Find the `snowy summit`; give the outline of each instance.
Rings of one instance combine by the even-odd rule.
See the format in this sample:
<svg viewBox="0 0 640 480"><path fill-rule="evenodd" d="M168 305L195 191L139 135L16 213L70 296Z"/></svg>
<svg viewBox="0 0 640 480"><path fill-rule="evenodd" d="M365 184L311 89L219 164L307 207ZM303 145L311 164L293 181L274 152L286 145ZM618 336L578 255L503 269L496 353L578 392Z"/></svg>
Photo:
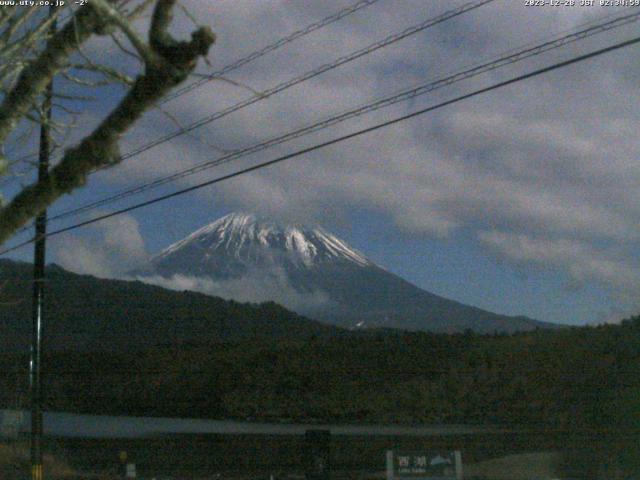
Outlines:
<svg viewBox="0 0 640 480"><path fill-rule="evenodd" d="M421 289L375 264L345 242L320 227L297 224L286 225L248 213L231 213L201 228L170 246L153 258L147 270L139 275L176 283L183 289L191 285L204 285L207 293L243 301L274 301L311 318L349 328L367 328L378 327L447 332L471 330L482 332L529 330L549 325L523 317L508 317L456 302Z"/></svg>
<svg viewBox="0 0 640 480"><path fill-rule="evenodd" d="M231 213L199 229L183 239L170 246L154 258L154 262L159 262L186 249L197 249L205 258L216 253L223 253L242 262L260 262L266 256L272 256L276 252L286 256L289 261L311 267L325 262L340 261L348 261L364 267L372 264L365 256L320 227L309 227L298 224L282 225L274 221L262 218L250 213Z"/></svg>

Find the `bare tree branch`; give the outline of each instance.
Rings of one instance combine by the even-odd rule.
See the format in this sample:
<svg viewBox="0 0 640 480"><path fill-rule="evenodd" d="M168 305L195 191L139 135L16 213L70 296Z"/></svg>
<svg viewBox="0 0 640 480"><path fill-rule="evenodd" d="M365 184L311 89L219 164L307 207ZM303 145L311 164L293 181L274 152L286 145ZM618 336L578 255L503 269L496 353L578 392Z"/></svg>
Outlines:
<svg viewBox="0 0 640 480"><path fill-rule="evenodd" d="M124 17L111 5L105 0L92 0L92 6L98 13L112 23L118 26L126 36L144 60L146 64L154 64L158 62L157 53L145 43L145 42L132 27L129 21Z"/></svg>
<svg viewBox="0 0 640 480"><path fill-rule="evenodd" d="M129 21L132 21L139 18L149 7L153 2L155 0L145 0L136 7L135 7L133 11L129 12L125 12L125 15ZM128 2L123 2L126 3Z"/></svg>
<svg viewBox="0 0 640 480"><path fill-rule="evenodd" d="M195 73L194 72L193 76L201 78L206 78L210 80L217 81L221 81L232 85L238 87L245 89L257 96L263 98L268 98L264 93L257 90L244 83L230 79L231 78L220 76L214 76L205 74Z"/></svg>
<svg viewBox="0 0 640 480"><path fill-rule="evenodd" d="M84 85L90 87L96 87L116 83L132 86L135 80L127 75L109 67L102 65L92 63L90 64L76 64L69 67L75 70L84 70L90 72L101 74L105 79L97 81L86 80L78 77L68 72L64 72L61 74L74 83L80 85Z"/></svg>
<svg viewBox="0 0 640 480"><path fill-rule="evenodd" d="M186 132L185 135L209 147L219 153L226 154L230 153L232 150L225 149L208 141L204 139L204 137L195 132ZM155 107L179 129L184 129L185 125L184 125L173 115L169 111L165 109L160 105L156 103Z"/></svg>
<svg viewBox="0 0 640 480"><path fill-rule="evenodd" d="M4 33L8 34L8 40L0 53L3 57L8 58L12 55L19 49L23 50L29 48L45 34L56 20L58 14L54 14L39 24L37 28L31 30L23 36L9 43L10 38L15 32L15 30L9 29Z"/></svg>
<svg viewBox="0 0 640 480"><path fill-rule="evenodd" d="M22 70L16 84L3 100L0 106L0 144L4 143L7 137L16 127L20 119L24 117L36 100L38 95L42 93L55 74L65 66L68 57L76 50L78 44L87 40L92 33L98 32L105 28L104 22L92 8L83 8L77 13L75 22L70 22L50 39L46 48L35 60Z"/></svg>
<svg viewBox="0 0 640 480"><path fill-rule="evenodd" d="M0 244L7 240L12 233L42 211L59 197L84 184L88 173L97 168L117 163L121 160L118 144L119 139L140 117L172 88L187 78L195 68L198 58L205 56L215 40L215 34L206 26L193 31L191 41L177 41L167 32L171 19L171 12L176 0L158 0L153 14L149 37L148 49L154 53L144 57L146 61L144 73L138 76L130 90L119 104L96 129L77 146L66 151L61 161L54 167L46 178L24 189L5 207L0 212ZM41 91L42 76L49 77L64 65L66 58L76 46L74 40L75 33L67 27L53 38L44 54L56 67L43 67L41 57L34 62L40 66L38 71L31 66L26 68L19 83L26 92L12 92L11 104L22 109L22 116L26 111L26 99L31 99ZM98 6L95 10L85 9L87 13L76 22L80 40L86 39L92 30L104 30L105 25L92 19L102 2L98 1L91 3ZM12 128L21 116L12 115L6 109L7 98L0 108L0 143L11 129L4 124L13 121Z"/></svg>
<svg viewBox="0 0 640 480"><path fill-rule="evenodd" d="M8 19L6 23L6 27L0 35L0 39L5 43L8 43L22 25L37 11L37 7L33 6L22 10L22 12L16 15L8 16Z"/></svg>
<svg viewBox="0 0 640 480"><path fill-rule="evenodd" d="M115 44L119 47L121 51L135 59L141 63L143 63L143 59L138 55L127 48L126 48L115 33L110 35Z"/></svg>

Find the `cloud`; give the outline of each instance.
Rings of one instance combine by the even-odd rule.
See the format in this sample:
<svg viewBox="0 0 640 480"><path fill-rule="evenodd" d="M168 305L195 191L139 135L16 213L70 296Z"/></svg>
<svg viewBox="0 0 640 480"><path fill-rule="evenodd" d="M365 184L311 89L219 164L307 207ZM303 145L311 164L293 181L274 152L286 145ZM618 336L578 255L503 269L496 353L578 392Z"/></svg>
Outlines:
<svg viewBox="0 0 640 480"><path fill-rule="evenodd" d="M180 291L189 290L242 302L260 303L269 301L273 301L297 312L310 313L322 307L328 306L330 300L327 294L319 290L308 292L300 292L291 285L284 271L271 268L268 272L255 269L248 272L240 278L225 280L214 280L210 278L189 276L177 274L168 278L157 275L153 276L137 276L137 280L169 289Z"/></svg>
<svg viewBox="0 0 640 480"><path fill-rule="evenodd" d="M148 259L144 241L140 232L137 220L131 216L123 215L97 223L82 237L74 235L65 236L63 240L56 240L54 244L54 261L58 263L63 267L76 273L92 275L103 278L119 278L124 276L130 271L144 265Z"/></svg>
<svg viewBox="0 0 640 480"><path fill-rule="evenodd" d="M592 236L620 239L636 238L639 230L626 207L633 205L634 193L620 189L620 182L629 182L630 162L640 150L634 135L618 135L635 122L620 118L620 107L627 100L616 96L603 101L585 101L593 95L582 87L604 80L607 74L590 71L589 75L560 78L557 83L570 82L572 90L552 88L555 83L543 79L532 88L545 94L532 96L528 85L473 104L447 109L430 120L421 120L374 134L304 158L298 158L268 171L257 172L215 188L228 205L253 210L262 208L297 215L302 210L331 221L327 211L342 210L351 205L371 205L392 217L405 231L443 236L471 223L486 222L488 216L500 226L510 225L515 231L532 226L544 230L578 230L585 238ZM349 66L347 77L338 70L232 115L201 130L201 135L225 138L226 144L245 145L248 139L267 138L312 117L321 117L335 111L335 105L354 105L387 91L390 80L379 74L381 68L394 60L423 70L426 66L407 61L407 50L396 50L377 52L368 63ZM505 33L486 27L498 21L481 9L476 14L461 18L462 26L452 22L453 33L473 39L471 45L490 43L498 37L506 43ZM214 85L177 103L180 116L198 118L216 109L231 88ZM582 20L584 15L529 15L520 10L512 19L521 28L511 31L510 44L525 31L564 28ZM160 149L153 160L159 169L179 169L202 157L203 146L185 139L185 143ZM318 140L389 118L387 110L311 137ZM250 76L241 71L237 74L251 83L271 85L275 77L291 74L278 68L253 69ZM383 36L365 28L352 31L346 50L364 42L365 38ZM235 9L227 5L225 12L233 19L266 13L243 6ZM446 42L425 46L424 62L435 52L444 55L455 47ZM316 44L307 57L325 61L338 55ZM383 28L393 28L390 10L376 11ZM275 149L247 160L271 158L288 149ZM146 178L156 173L141 162L139 174ZM244 26L228 34L240 39ZM288 21L286 16L273 19L274 24ZM599 113L596 122L590 112L597 108ZM287 51L303 49L293 44ZM499 11L500 18L510 14Z"/></svg>
<svg viewBox="0 0 640 480"><path fill-rule="evenodd" d="M435 111L424 116L201 190L195 203L207 204L214 196L217 207L249 210L333 226L350 211L363 208L393 222L406 236L452 238L462 230L501 257L518 264L541 265L567 273L579 285L598 281L626 299L638 289L637 251L640 246L640 174L639 108L640 50L635 48L613 53ZM520 46L541 42L593 19L622 14L622 10L603 8L524 8L522 2L495 2L268 98L191 132L205 141L183 136L157 147L97 176L102 188L137 184L220 156L207 142L227 149L239 149L429 79L434 79ZM380 2L278 50L228 75L260 92L453 7L449 1L406 0L400 3ZM205 2L192 0L184 3L203 24L211 24L219 37L209 56L215 70L345 6L343 1L259 2ZM184 187L381 122L556 61L599 48L631 35L634 24L529 60L344 123L180 181L176 186ZM131 227L129 237L108 238L108 230L94 230L100 241L72 239L61 256L68 264L92 272L106 272L121 263L143 257L144 246ZM251 96L247 90L224 82L212 82L165 105L184 126ZM123 152L177 129L174 123L159 111L150 111L125 138ZM178 13L174 31L183 37L194 28L187 18ZM217 285L218 291L240 294L235 284ZM256 284L251 300L265 298Z"/></svg>
<svg viewBox="0 0 640 480"><path fill-rule="evenodd" d="M640 272L637 267L630 265L624 257L603 249L597 249L590 245L582 242L563 238L554 239L544 238L537 238L522 234L496 231L486 231L478 233L479 240L485 245L500 255L522 264L532 264L549 268L559 268L567 272L574 281L580 283L591 281L595 281L607 287L625 301L640 306L637 300L640 289Z"/></svg>

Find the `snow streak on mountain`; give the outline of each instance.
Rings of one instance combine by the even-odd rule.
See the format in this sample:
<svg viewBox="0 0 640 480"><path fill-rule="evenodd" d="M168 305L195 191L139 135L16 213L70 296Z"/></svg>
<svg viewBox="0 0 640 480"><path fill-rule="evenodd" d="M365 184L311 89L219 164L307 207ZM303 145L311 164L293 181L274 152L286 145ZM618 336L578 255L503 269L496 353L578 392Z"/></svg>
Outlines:
<svg viewBox="0 0 640 480"><path fill-rule="evenodd" d="M274 301L311 318L350 328L378 327L447 332L456 332L470 329L481 332L529 330L550 325L523 317L509 317L462 304L425 291L376 265L364 255L321 227L311 227L298 224L286 225L248 213L232 213L213 222L172 245L153 258L148 268L135 274L141 279L177 289L191 289L241 301Z"/></svg>
<svg viewBox="0 0 640 480"><path fill-rule="evenodd" d="M311 228L300 225L282 226L270 220L260 219L254 214L232 213L196 231L184 239L170 246L153 259L153 263L161 263L165 259L180 253L184 249L193 249L201 251L205 263L213 254L220 253L233 257L241 262L254 262L279 254L287 258L290 262L308 267L331 261L349 261L363 267L372 264L363 255L350 247L346 243L319 227Z"/></svg>

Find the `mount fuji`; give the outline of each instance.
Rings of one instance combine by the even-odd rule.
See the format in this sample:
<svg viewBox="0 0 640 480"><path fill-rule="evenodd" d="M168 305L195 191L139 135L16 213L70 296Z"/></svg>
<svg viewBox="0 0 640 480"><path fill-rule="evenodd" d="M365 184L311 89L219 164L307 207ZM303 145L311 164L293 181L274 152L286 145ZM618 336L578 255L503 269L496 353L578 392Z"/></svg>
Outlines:
<svg viewBox="0 0 640 480"><path fill-rule="evenodd" d="M479 333L510 332L554 327L555 325L520 316L516 317L501 315L470 306L427 292L378 266L361 253L321 227L294 224L286 225L253 214L232 213L205 226L167 248L152 258L148 267L135 273L140 280L184 290L195 290L240 301L274 301L311 318L346 328L372 328L376 327L451 333L470 329Z"/></svg>

